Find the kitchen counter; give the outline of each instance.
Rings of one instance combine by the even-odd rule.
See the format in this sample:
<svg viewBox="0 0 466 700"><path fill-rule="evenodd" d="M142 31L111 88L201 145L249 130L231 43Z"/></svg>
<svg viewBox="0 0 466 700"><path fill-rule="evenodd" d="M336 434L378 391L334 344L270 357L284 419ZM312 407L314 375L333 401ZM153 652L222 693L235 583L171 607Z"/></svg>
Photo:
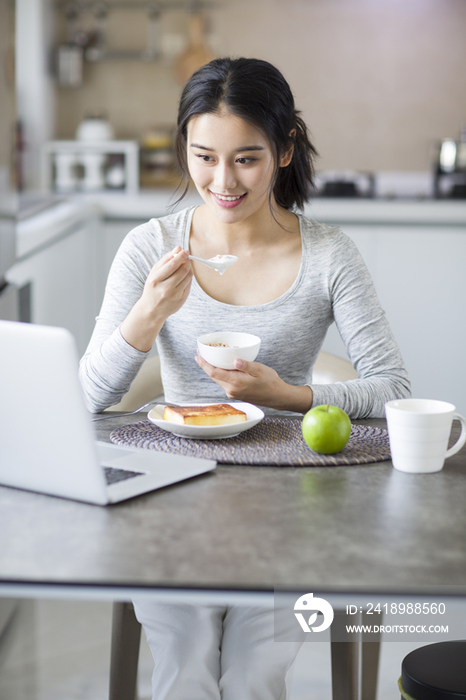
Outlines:
<svg viewBox="0 0 466 700"><path fill-rule="evenodd" d="M36 212L33 208L30 215L19 219L16 228L16 257L20 260L56 241L74 229L75 225L99 215L99 209L97 203L91 200L74 199L70 198L62 201L51 201L50 205Z"/></svg>
<svg viewBox="0 0 466 700"><path fill-rule="evenodd" d="M450 224L457 225L466 224L466 201L422 199L423 200L404 199L326 198L316 197L305 208L305 214L319 221L339 223L403 223L426 224ZM160 189L158 190L143 190L139 194L126 196L107 194L78 197L80 201L93 202L99 209L102 216L107 219L130 219L147 220L154 216L162 216L169 212L170 201L177 201L171 189ZM191 191L175 209L187 207L202 202L196 191Z"/></svg>
<svg viewBox="0 0 466 700"><path fill-rule="evenodd" d="M81 197L86 201L91 201L99 208L100 214L104 219L122 219L147 221L151 218L164 216L171 212L171 207L179 195L174 193L172 188L162 188L151 190L142 190L136 195L117 195L113 193ZM203 202L195 190L190 190L180 203L174 207L175 211Z"/></svg>
<svg viewBox="0 0 466 700"><path fill-rule="evenodd" d="M21 258L52 241L76 223L92 216L107 220L144 221L169 214L171 204L176 201L172 189L161 189L155 190L144 190L134 195L124 195L117 193L107 193L88 195L75 195L55 203L39 212L20 219L17 225L17 256ZM321 222L339 224L394 224L435 226L439 225L458 226L466 225L466 201L449 200L375 199L351 198L318 198L311 201L305 208L305 214ZM199 195L192 189L175 210L201 203Z"/></svg>
<svg viewBox="0 0 466 700"><path fill-rule="evenodd" d="M321 222L329 222L337 224L351 223L358 224L403 224L426 225L466 225L466 201L450 200L418 199L374 199L352 198L344 199L316 198L305 207L305 214Z"/></svg>

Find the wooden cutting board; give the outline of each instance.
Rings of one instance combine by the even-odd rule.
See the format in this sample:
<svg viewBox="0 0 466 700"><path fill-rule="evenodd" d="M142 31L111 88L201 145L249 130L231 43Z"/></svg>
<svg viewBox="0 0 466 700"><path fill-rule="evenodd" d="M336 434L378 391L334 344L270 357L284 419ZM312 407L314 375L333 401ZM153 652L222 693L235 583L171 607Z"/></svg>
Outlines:
<svg viewBox="0 0 466 700"><path fill-rule="evenodd" d="M214 55L206 45L203 38L204 30L204 22L201 14L192 14L190 18L190 40L187 48L176 60L174 64L174 72L177 79L183 85L187 82L194 72L214 58Z"/></svg>

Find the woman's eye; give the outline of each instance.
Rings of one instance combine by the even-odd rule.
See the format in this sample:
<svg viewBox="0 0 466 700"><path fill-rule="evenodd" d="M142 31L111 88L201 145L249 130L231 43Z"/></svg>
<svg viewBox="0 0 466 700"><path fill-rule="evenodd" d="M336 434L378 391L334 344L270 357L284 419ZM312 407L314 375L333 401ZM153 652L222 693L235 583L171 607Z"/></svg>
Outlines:
<svg viewBox="0 0 466 700"><path fill-rule="evenodd" d="M211 157L205 154L198 154L197 157L203 161L205 162L209 162L213 159Z"/></svg>
<svg viewBox="0 0 466 700"><path fill-rule="evenodd" d="M254 161L256 159L249 157L241 157L237 159L237 162L240 164L247 164Z"/></svg>

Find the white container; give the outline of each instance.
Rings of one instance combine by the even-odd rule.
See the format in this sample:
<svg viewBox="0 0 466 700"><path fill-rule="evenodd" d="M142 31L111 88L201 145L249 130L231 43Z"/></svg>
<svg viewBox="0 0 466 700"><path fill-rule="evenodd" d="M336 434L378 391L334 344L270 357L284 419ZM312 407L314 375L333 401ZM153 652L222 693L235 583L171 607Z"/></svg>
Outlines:
<svg viewBox="0 0 466 700"><path fill-rule="evenodd" d="M84 171L84 176L80 184L81 189L88 192L104 190L105 184L104 166L106 159L106 155L102 153L85 153L80 156L80 163L82 164Z"/></svg>
<svg viewBox="0 0 466 700"><path fill-rule="evenodd" d="M88 118L82 121L78 127L76 134L76 139L79 141L108 141L114 139L114 134L113 129L107 121L101 118Z"/></svg>
<svg viewBox="0 0 466 700"><path fill-rule="evenodd" d="M259 337L251 334L236 332L218 332L202 335L197 340L198 351L202 358L214 366L223 369L231 370L235 368L235 360L240 359L252 362L255 360L259 352L261 341Z"/></svg>
<svg viewBox="0 0 466 700"><path fill-rule="evenodd" d="M80 46L65 44L58 47L57 55L57 63L58 81L61 86L72 87L77 87L81 85L83 80L83 50Z"/></svg>
<svg viewBox="0 0 466 700"><path fill-rule="evenodd" d="M55 188L58 192L63 193L72 192L76 190L78 181L77 172L78 158L76 154L77 153L66 152L55 154Z"/></svg>

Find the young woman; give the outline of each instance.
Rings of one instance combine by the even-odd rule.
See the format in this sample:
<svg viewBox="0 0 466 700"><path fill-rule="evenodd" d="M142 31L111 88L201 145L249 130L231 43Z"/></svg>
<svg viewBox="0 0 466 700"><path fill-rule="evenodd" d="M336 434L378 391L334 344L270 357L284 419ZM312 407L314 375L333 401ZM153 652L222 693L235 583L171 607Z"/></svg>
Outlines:
<svg viewBox="0 0 466 700"><path fill-rule="evenodd" d="M243 400L273 410L304 413L317 404L329 403L342 407L351 417L383 416L384 404L391 399L409 396L410 389L406 371L366 268L353 243L336 227L319 224L299 213L313 190L313 161L316 154L283 75L269 63L257 59L214 60L195 73L183 90L178 113L177 153L187 184L191 178L204 203L136 227L125 239L111 268L101 313L79 371L90 410L99 411L121 400L155 342L159 353L166 400L176 402ZM284 675L299 646L273 643L272 611L188 606L160 606L142 602L136 605L156 661L153 698L233 698L270 700L284 697ZM253 333L261 337L261 349L256 362L237 362L235 370L219 370L195 355L197 336L209 332L228 329ZM331 323L335 321L359 378L345 383L314 385L311 370ZM235 254L239 261L223 275L187 258L190 253L204 259L220 254Z"/></svg>
<svg viewBox="0 0 466 700"><path fill-rule="evenodd" d="M297 213L312 193L314 152L304 124L294 106L292 93L282 74L267 62L251 59L217 59L199 70L188 82L180 100L176 149L186 179L190 176L205 204L140 225L125 238L111 270L102 309L87 351L81 363L81 378L90 410L99 411L118 402L126 392L154 343L158 346L166 399L173 402L239 399L269 408L304 413L314 405L330 402L341 407L352 417L382 416L385 401L410 395L405 368L365 267L352 242L337 228L320 224ZM236 371L218 370L196 357L196 338L203 333L228 329L259 334L263 343L256 363L238 362ZM335 321L359 378L350 382L319 386L312 384L312 368L331 322ZM207 259L218 254L235 254L239 261L222 276L199 263L188 261L188 253Z"/></svg>

